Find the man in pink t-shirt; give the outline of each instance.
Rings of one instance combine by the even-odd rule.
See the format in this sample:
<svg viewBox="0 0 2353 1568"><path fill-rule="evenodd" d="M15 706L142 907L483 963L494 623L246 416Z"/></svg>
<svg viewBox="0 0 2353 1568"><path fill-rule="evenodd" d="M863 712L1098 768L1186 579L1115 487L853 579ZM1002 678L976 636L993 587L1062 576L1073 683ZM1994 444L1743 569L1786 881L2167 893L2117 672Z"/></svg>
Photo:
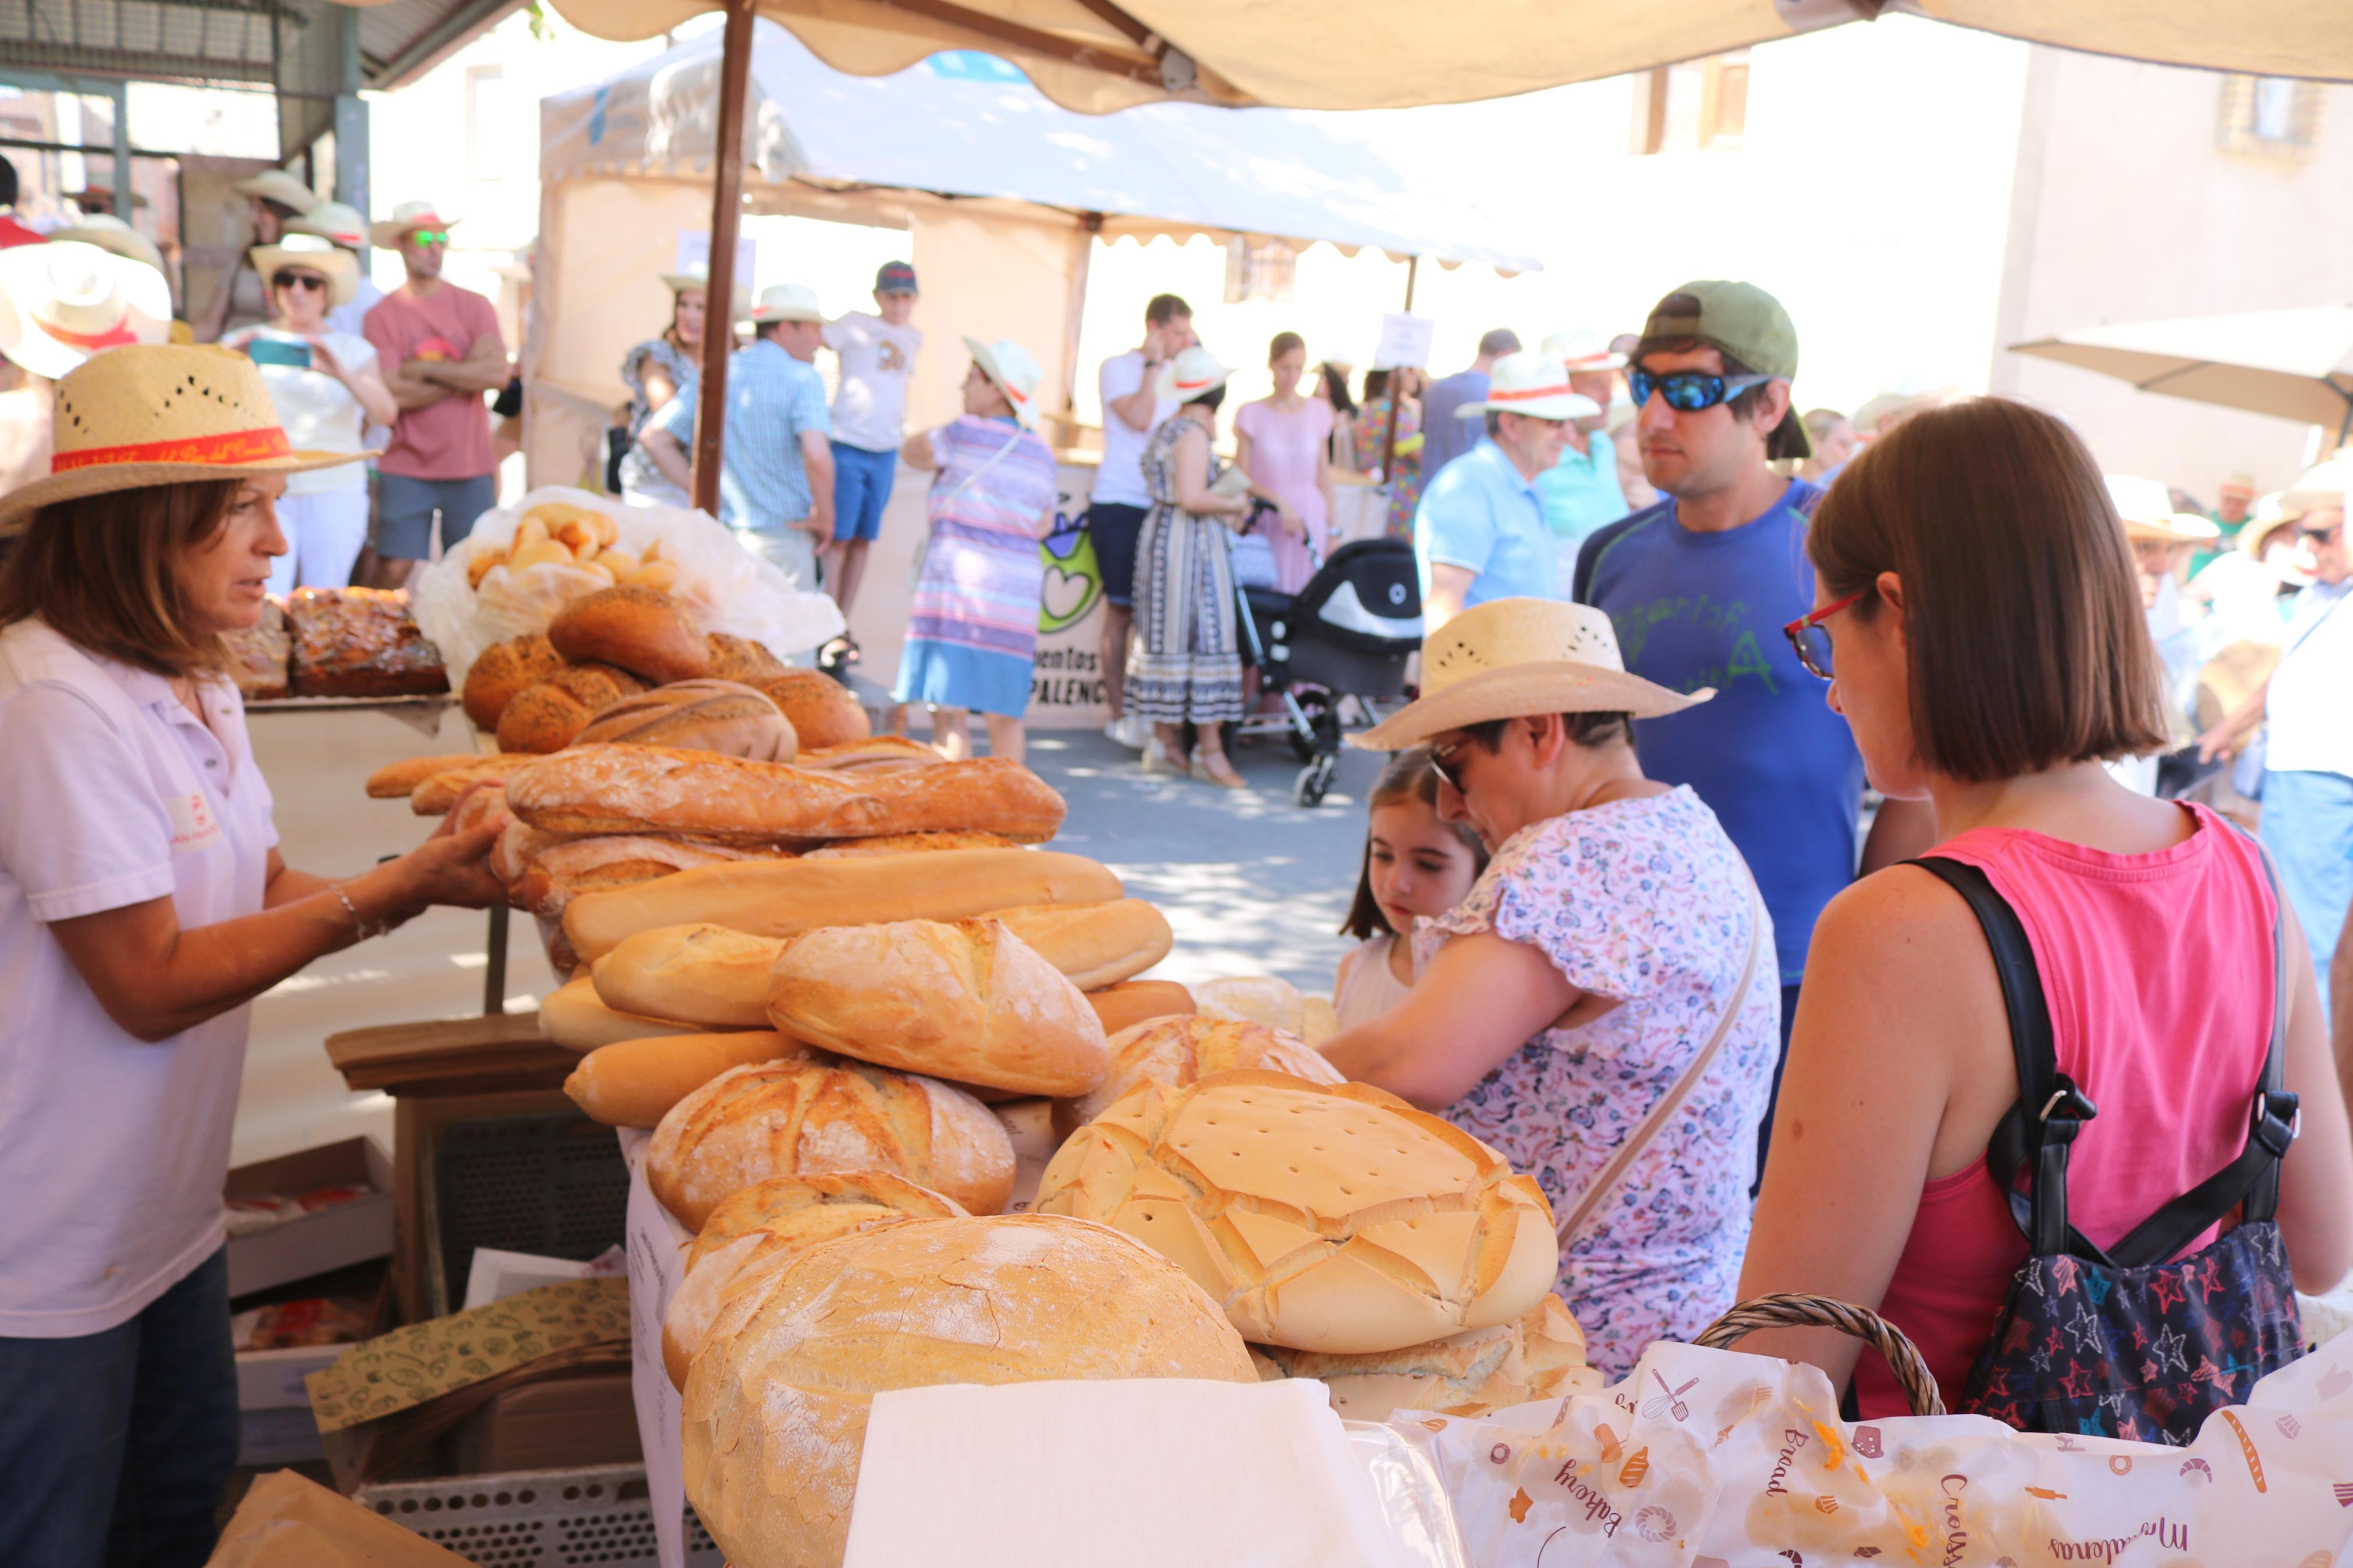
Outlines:
<svg viewBox="0 0 2353 1568"><path fill-rule="evenodd" d="M398 251L407 279L368 311L363 332L377 351L384 380L401 410L378 466L381 482L375 538L377 587L404 586L417 563L431 556L436 517L444 552L467 536L477 518L496 503L496 467L483 394L503 388L510 375L506 351L491 303L481 295L447 282L440 276L449 226L427 202L399 204L391 219L370 226L374 243Z"/></svg>

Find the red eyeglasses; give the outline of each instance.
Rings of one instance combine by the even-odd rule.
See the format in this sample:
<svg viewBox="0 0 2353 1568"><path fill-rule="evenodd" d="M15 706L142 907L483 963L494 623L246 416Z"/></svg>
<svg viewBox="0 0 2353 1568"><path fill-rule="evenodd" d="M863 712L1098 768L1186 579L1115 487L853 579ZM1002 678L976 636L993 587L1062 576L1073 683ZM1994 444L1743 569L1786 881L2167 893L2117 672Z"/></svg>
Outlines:
<svg viewBox="0 0 2353 1568"><path fill-rule="evenodd" d="M1786 625L1783 630L1802 667L1818 678L1827 680L1833 679L1832 648L1831 637L1823 623L1831 616L1852 607L1867 598L1873 590L1866 588L1833 602Z"/></svg>

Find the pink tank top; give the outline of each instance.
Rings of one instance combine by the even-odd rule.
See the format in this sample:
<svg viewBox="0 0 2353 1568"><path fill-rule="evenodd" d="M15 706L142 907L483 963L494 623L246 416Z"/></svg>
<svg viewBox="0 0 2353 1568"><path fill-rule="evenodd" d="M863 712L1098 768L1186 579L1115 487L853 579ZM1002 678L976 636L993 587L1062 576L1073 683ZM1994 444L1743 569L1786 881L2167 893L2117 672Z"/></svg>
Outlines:
<svg viewBox="0 0 2353 1568"><path fill-rule="evenodd" d="M2032 947L2050 1010L2057 1062L2100 1110L2073 1144L2068 1188L2071 1219L2090 1241L2105 1247L2235 1157L2242 1148L2272 1028L2274 900L2253 844L2206 807L2191 805L2198 830L2179 846L2149 855L2113 855L2019 829L1978 829L1951 839L1931 853L1978 866L2018 913ZM1957 1400L2028 1247L1981 1156L1965 1170L1928 1184L1880 1312L1915 1340L1949 1403ZM1904 1397L1875 1352L1864 1352L1855 1379L1858 1409L1868 1418L1909 1414Z"/></svg>

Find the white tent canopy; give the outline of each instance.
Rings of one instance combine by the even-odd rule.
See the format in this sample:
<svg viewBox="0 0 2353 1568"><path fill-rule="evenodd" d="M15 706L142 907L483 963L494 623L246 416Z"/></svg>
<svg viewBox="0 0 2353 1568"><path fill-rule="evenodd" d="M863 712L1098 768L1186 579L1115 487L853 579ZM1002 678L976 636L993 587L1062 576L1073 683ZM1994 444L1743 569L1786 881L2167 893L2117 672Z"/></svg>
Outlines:
<svg viewBox="0 0 2353 1568"><path fill-rule="evenodd" d="M1243 234L1492 266L1505 272L1537 269L1538 260L1462 238L1462 225L1434 221L1429 193L1409 193L1395 170L1333 116L1282 110L1223 110L1192 103L1155 103L1107 118L1082 115L1051 103L1014 69L986 55L940 55L889 77L849 77L821 63L792 35L765 20L756 28L745 114L746 184L792 182L840 191L885 186L962 197L1004 198L1103 216L1103 235ZM542 180L607 174L708 175L717 120L722 39L715 30L604 82L542 100Z"/></svg>

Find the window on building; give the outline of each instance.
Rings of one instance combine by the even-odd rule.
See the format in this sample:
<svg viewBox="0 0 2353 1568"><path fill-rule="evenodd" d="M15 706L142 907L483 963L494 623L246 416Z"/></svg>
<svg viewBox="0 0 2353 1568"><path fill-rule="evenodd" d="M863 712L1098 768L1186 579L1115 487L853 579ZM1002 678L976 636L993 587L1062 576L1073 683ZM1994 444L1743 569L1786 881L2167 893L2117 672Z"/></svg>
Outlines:
<svg viewBox="0 0 2353 1568"><path fill-rule="evenodd" d="M1746 49L1659 68L1635 77L1631 151L1639 154L1696 150L1733 151L1742 146L1748 91L1749 55Z"/></svg>
<svg viewBox="0 0 2353 1568"><path fill-rule="evenodd" d="M1293 301L1296 259L1294 251L1283 240L1235 236L1229 239L1224 300L1229 304L1254 300L1281 303Z"/></svg>
<svg viewBox="0 0 2353 1568"><path fill-rule="evenodd" d="M2316 145L2323 95L2319 84L2287 78L2228 75L2222 79L2218 116L2218 142L2226 151L2301 157Z"/></svg>

